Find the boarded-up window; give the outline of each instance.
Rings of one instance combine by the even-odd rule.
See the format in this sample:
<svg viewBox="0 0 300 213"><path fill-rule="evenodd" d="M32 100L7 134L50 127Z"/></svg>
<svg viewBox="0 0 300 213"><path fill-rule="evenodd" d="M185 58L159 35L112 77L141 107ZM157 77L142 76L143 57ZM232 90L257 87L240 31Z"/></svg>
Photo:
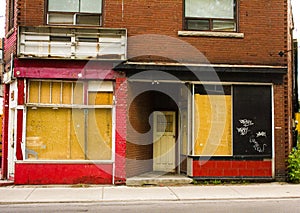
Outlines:
<svg viewBox="0 0 300 213"><path fill-rule="evenodd" d="M51 104L59 105L68 104L76 104L83 105L83 82L66 82L58 81L60 82L40 81L29 81L28 86L28 99L27 103L34 104L44 104L48 105Z"/></svg>
<svg viewBox="0 0 300 213"><path fill-rule="evenodd" d="M112 160L112 105L113 103L112 82L105 84L108 88L96 87L94 86L92 91L88 91L88 88L84 88L85 84L78 82L61 82L39 81L29 81L28 85L26 137L26 159L31 160ZM98 85L100 82L93 82L93 85ZM91 108L92 104L96 108ZM101 105L106 105L102 109ZM87 100L84 100L85 96Z"/></svg>
<svg viewBox="0 0 300 213"><path fill-rule="evenodd" d="M232 102L231 91L230 87L225 87L219 86L212 85L208 86L195 86L194 105L194 155L217 156L232 156L232 133L231 120Z"/></svg>
<svg viewBox="0 0 300 213"><path fill-rule="evenodd" d="M272 157L272 109L271 86L241 86L234 86L233 94L234 100L233 118L234 132L234 155L239 156Z"/></svg>
<svg viewBox="0 0 300 213"><path fill-rule="evenodd" d="M79 113L76 110L74 116L71 109L58 109L54 110L50 108L46 108L30 109L30 107L27 111L27 120L26 143L26 151L27 159L51 160L80 159L84 159L84 144L82 144L82 138L76 136L76 128L83 127L84 123L83 124L84 119L76 119L75 118L76 122L74 122L73 116L83 117L83 112Z"/></svg>

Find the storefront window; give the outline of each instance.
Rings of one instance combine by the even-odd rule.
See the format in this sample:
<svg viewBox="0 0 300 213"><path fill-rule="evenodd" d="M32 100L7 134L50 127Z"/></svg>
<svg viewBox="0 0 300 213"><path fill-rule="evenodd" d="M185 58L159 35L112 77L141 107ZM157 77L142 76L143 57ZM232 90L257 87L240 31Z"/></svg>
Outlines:
<svg viewBox="0 0 300 213"><path fill-rule="evenodd" d="M195 85L194 104L194 155L215 156L232 156L232 129L231 125L232 121L232 106L231 87L215 85Z"/></svg>
<svg viewBox="0 0 300 213"><path fill-rule="evenodd" d="M67 82L31 81L28 84L26 132L26 140L25 157L29 160L112 160L112 120L113 102L112 83L107 84L103 90L100 82L93 82L94 88L92 91L86 90L87 95L84 94L85 89L83 83ZM87 103L89 104L85 105L84 97L88 97ZM98 87L94 86L98 83Z"/></svg>

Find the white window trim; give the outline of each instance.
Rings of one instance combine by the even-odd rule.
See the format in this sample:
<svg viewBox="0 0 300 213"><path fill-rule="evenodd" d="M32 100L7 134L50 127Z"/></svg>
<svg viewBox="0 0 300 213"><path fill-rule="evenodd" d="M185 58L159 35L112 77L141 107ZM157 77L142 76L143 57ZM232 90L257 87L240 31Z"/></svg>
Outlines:
<svg viewBox="0 0 300 213"><path fill-rule="evenodd" d="M56 108L53 104L44 104L26 103L24 108L23 121L23 131L22 135L23 139L23 145L22 150L23 156L23 160L18 160L14 162L19 163L24 163L40 164L45 163L45 164L49 163L49 164L53 163L58 164L75 164L73 163L80 164L113 164L114 166L115 161L116 134L115 136L116 129L116 108L115 104L111 105L76 105L68 104L70 105L62 104L57 104L57 108L68 108L85 109L97 109L101 108L106 109L110 107L112 115L112 138L111 158L107 160L69 160L65 159L61 160L38 160L40 159L35 160L25 159L26 142L26 138L27 108L30 107L39 107ZM107 91L114 92L110 90L113 89L113 82L108 81L99 87L100 91ZM29 90L27 88L27 84L28 80L25 80L25 85L24 92L29 94ZM41 81L58 82L62 83L67 81L59 81L39 80ZM115 100L115 95L113 95L113 100ZM39 81L34 79L33 81ZM90 82L96 82L95 80Z"/></svg>

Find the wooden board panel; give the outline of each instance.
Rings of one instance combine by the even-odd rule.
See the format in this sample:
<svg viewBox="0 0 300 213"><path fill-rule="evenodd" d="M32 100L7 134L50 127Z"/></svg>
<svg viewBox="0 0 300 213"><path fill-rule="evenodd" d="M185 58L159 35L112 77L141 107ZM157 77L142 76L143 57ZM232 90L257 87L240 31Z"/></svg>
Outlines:
<svg viewBox="0 0 300 213"><path fill-rule="evenodd" d="M109 92L89 92L88 95L88 104L91 105L112 105L113 103L113 93Z"/></svg>
<svg viewBox="0 0 300 213"><path fill-rule="evenodd" d="M41 82L40 95L40 103L49 104L50 102L50 82L43 81Z"/></svg>
<svg viewBox="0 0 300 213"><path fill-rule="evenodd" d="M90 109L88 115L88 131L87 154L87 158L91 160L110 160L112 156L112 114L111 109Z"/></svg>
<svg viewBox="0 0 300 213"><path fill-rule="evenodd" d="M52 85L52 104L60 104L61 102L61 83L59 82L53 82Z"/></svg>
<svg viewBox="0 0 300 213"><path fill-rule="evenodd" d="M29 103L39 103L39 82L37 81L30 81L29 88Z"/></svg>
<svg viewBox="0 0 300 213"><path fill-rule="evenodd" d="M68 82L64 82L63 84L62 97L62 104L72 104L72 83Z"/></svg>
<svg viewBox="0 0 300 213"><path fill-rule="evenodd" d="M222 156L228 156L232 155L232 133L231 122L231 102L232 100L230 95L205 95L195 94L195 144L194 149L195 155Z"/></svg>
<svg viewBox="0 0 300 213"><path fill-rule="evenodd" d="M71 116L70 115L70 109L60 109L54 110L51 108L39 108L35 110L29 109L27 111L27 120L26 143L26 153L29 153L27 158L32 159L49 160L49 159L53 160L70 159L70 152L69 141Z"/></svg>

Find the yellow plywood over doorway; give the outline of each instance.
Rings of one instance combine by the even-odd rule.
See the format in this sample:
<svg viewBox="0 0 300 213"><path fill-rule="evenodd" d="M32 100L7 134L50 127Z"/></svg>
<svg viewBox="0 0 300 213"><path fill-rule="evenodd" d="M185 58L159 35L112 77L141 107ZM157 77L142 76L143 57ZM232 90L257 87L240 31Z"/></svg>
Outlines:
<svg viewBox="0 0 300 213"><path fill-rule="evenodd" d="M232 155L232 136L231 117L232 101L230 95L205 95L195 94L195 118L194 116L195 124L195 140L194 151L195 155L218 156L225 156Z"/></svg>

